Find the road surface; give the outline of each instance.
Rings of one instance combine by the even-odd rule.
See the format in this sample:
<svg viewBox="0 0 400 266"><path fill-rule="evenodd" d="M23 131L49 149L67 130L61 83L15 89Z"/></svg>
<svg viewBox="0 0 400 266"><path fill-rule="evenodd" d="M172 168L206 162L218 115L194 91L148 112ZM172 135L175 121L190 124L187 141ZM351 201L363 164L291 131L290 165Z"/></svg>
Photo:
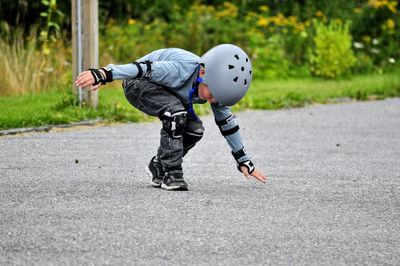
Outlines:
<svg viewBox="0 0 400 266"><path fill-rule="evenodd" d="M109 264L116 265L383 265L400 265L400 98L390 100L313 106L305 108L274 111L247 111L237 114L247 148L256 166L269 176L268 184L263 184L243 178L237 170L229 149L210 115L203 118L206 130L204 139L186 156L183 167L190 191L172 192L150 187L144 168L155 152L159 141L159 123L126 124L60 132L38 133L0 138L0 265Z"/></svg>

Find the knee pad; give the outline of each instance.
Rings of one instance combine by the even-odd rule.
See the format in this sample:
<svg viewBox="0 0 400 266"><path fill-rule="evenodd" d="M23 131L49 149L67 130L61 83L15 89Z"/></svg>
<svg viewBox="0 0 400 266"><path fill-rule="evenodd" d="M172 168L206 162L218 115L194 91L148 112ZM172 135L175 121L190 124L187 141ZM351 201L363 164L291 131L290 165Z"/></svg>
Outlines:
<svg viewBox="0 0 400 266"><path fill-rule="evenodd" d="M186 142L187 145L194 144L201 140L201 139L203 136L203 132L199 133L188 132L184 132L184 146Z"/></svg>
<svg viewBox="0 0 400 266"><path fill-rule="evenodd" d="M184 138L185 138L187 143L192 143L194 144L198 142L203 137L204 129L204 128L201 122L196 122L188 120L186 129L184 133Z"/></svg>
<svg viewBox="0 0 400 266"><path fill-rule="evenodd" d="M183 134L183 139L184 157L187 153L187 152L195 146L197 142L199 142L203 136L204 130L204 128L201 122L194 122L189 119L187 123L187 126L184 133Z"/></svg>
<svg viewBox="0 0 400 266"><path fill-rule="evenodd" d="M182 138L186 125L187 121L187 112L186 110L182 110L174 112L167 110L167 111L163 113L161 117L163 128L172 138L177 139Z"/></svg>

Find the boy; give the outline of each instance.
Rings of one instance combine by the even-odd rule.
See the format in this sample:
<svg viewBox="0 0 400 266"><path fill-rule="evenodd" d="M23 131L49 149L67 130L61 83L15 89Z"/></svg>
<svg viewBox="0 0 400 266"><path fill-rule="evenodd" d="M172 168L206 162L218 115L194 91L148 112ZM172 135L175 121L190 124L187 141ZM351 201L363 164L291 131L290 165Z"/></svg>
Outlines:
<svg viewBox="0 0 400 266"><path fill-rule="evenodd" d="M232 154L236 161L238 169L248 178L253 177L262 182L266 182L267 177L255 168L244 148L243 143L235 117L231 112L230 106L238 102L246 93L252 80L252 68L250 60L245 52L240 48L231 44L222 44L211 49L200 58L191 52L176 48L159 49L130 64L120 65L111 64L104 68L88 70L80 73L76 81L77 86L86 87L93 84L92 90L96 90L104 83L123 78L123 87L126 98L133 106L149 115L159 117L162 123L160 146L156 155L151 159L147 169L151 176L151 185L169 190L187 190L189 185L183 180L182 164L183 158L192 147L202 138L204 129L201 121L196 115L193 109L193 103L201 104L209 102L213 111L216 123L232 150Z"/></svg>

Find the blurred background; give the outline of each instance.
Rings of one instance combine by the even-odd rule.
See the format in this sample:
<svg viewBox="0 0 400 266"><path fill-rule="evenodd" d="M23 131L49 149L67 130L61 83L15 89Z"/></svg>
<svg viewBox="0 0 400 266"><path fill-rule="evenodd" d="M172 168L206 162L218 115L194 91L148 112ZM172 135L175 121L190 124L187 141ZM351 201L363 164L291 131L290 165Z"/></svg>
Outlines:
<svg viewBox="0 0 400 266"><path fill-rule="evenodd" d="M200 55L213 46L222 43L233 43L243 48L251 56L254 68L254 89L237 108L277 108L341 97L365 99L400 95L398 75L399 71L400 22L398 1L384 0L336 0L332 1L304 0L297 1L283 0L262 1L258 0L224 1L155 0L119 0L111 1L99 0L100 65L131 62L153 50L166 47L180 47ZM72 85L71 24L71 1L43 0L39 1L17 0L0 0L0 103L3 113L10 108L10 100L25 96L31 103L34 96L46 94L49 110L47 117L38 119L28 118L12 123L6 118L0 118L0 129L49 123L63 123L96 117L107 119L136 121L143 118L138 114L126 113L132 112L118 93L105 91L100 97L100 105L97 110L78 111L72 108L77 105ZM115 88L121 84L107 85ZM306 92L313 89L315 93Z"/></svg>

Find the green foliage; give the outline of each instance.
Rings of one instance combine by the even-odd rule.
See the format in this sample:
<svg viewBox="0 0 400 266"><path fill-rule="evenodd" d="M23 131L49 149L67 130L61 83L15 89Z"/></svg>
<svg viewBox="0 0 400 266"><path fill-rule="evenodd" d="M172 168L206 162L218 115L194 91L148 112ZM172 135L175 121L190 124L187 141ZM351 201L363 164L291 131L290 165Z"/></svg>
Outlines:
<svg viewBox="0 0 400 266"><path fill-rule="evenodd" d="M64 15L61 11L57 9L57 0L41 0L42 5L47 9L39 14L44 20L44 25L41 30L40 33L40 40L46 43L46 42L51 41L56 41L61 35L60 21L64 16Z"/></svg>
<svg viewBox="0 0 400 266"><path fill-rule="evenodd" d="M295 77L310 77L312 73L317 76L334 78L347 73L383 73L398 69L400 57L400 41L398 1L377 0L371 1L362 0L350 1L343 0L331 1L232 1L216 0L206 1L172 0L168 1L158 0L121 0L111 1L99 0L100 52L100 64L131 62L156 49L167 47L180 47L200 55L213 46L225 42L234 43L242 47L252 59L255 79L265 78L272 79L289 79ZM44 0L37 1L19 0L0 0L0 46L4 53L0 54L0 69L3 74L0 84L0 94L19 94L43 91L56 87L65 87L71 84L71 63L70 22L71 1ZM350 26L342 21L352 21ZM327 20L332 22L326 27ZM318 23L311 23L314 19Z"/></svg>
<svg viewBox="0 0 400 266"><path fill-rule="evenodd" d="M246 25L242 23L238 23L238 8L234 5L229 3L225 3L221 6L216 8L194 3L188 10L184 10L178 5L172 6L172 13L170 14L168 22L161 18L157 18L148 23L134 19L127 19L123 23L115 24L113 21L107 26L102 39L101 49L106 54L102 54L108 59L113 59L118 62L124 62L134 60L155 49L167 47L178 47L186 49L198 54L202 54L213 46L222 43L235 43L239 45L246 46L246 38L244 29Z"/></svg>
<svg viewBox="0 0 400 266"><path fill-rule="evenodd" d="M129 21L124 25L119 24L119 25L110 24L100 41L101 59L102 64L107 64L114 61L124 63L133 61L151 51L164 47L164 32L166 25L157 20L150 24L146 24L132 20Z"/></svg>
<svg viewBox="0 0 400 266"><path fill-rule="evenodd" d="M386 68L390 68L396 65L400 57L400 51L399 47L400 41L400 33L399 28L400 24L399 7L399 1L374 0L376 1L370 1L365 5L360 8L355 9L356 13L352 19L352 27L351 32L356 45L354 46L356 54L361 53L369 56L379 72Z"/></svg>
<svg viewBox="0 0 400 266"><path fill-rule="evenodd" d="M260 32L256 31L249 31L248 35L250 46L253 68L255 69L254 74L254 78L257 79L284 78L288 77L289 71L289 67L290 63L287 58L284 49L284 41L280 35L274 35L267 39Z"/></svg>
<svg viewBox="0 0 400 266"><path fill-rule="evenodd" d="M195 3L187 10L180 7L176 6L168 24L168 33L166 40L166 45L169 46L186 48L198 54L202 54L211 47L221 43L229 43L233 42L240 44L244 44L244 23L238 23L239 15L237 6L226 1L223 5L214 7Z"/></svg>
<svg viewBox="0 0 400 266"><path fill-rule="evenodd" d="M352 68L352 72L355 73L372 73L376 68L371 57L371 56L366 53L361 52L357 52L356 54L355 52L356 60L356 61L353 67Z"/></svg>
<svg viewBox="0 0 400 266"><path fill-rule="evenodd" d="M335 78L347 72L354 64L356 60L351 47L352 41L351 36L349 33L349 23L344 24L340 23L330 22L327 26L326 24L316 21L314 23L315 29L314 46L310 54L309 60L311 65L311 70L314 75L326 78Z"/></svg>

